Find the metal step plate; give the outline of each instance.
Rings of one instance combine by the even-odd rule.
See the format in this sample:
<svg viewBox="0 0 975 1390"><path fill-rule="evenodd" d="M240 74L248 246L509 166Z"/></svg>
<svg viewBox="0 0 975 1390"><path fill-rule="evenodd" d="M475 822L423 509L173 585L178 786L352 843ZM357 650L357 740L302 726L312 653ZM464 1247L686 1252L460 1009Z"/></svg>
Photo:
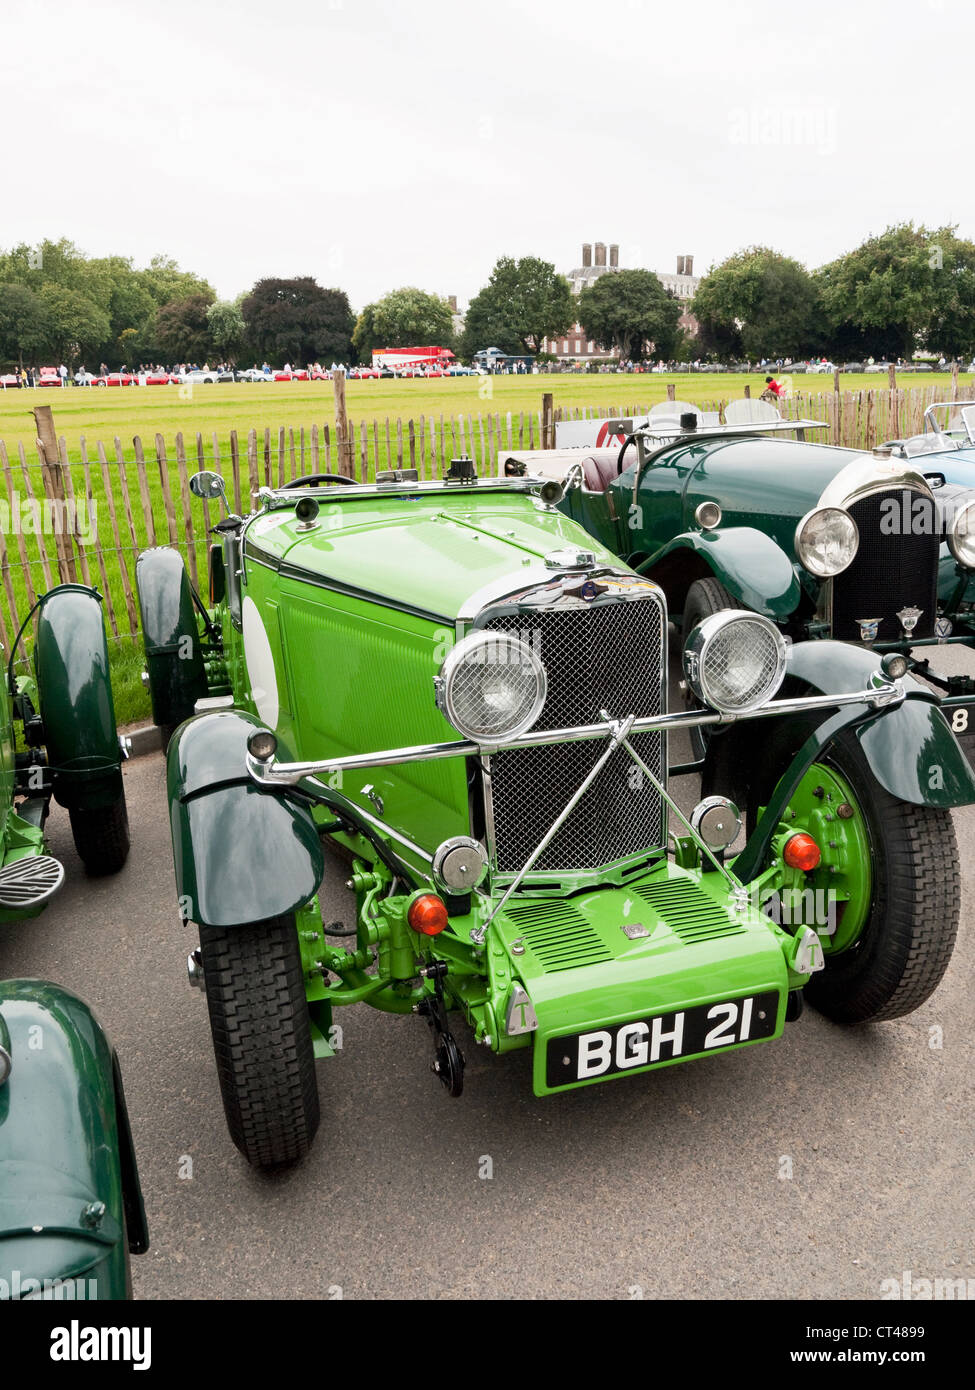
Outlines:
<svg viewBox="0 0 975 1390"><path fill-rule="evenodd" d="M27 856L0 869L0 907L24 909L35 906L49 899L61 888L65 875L64 866L50 855Z"/></svg>

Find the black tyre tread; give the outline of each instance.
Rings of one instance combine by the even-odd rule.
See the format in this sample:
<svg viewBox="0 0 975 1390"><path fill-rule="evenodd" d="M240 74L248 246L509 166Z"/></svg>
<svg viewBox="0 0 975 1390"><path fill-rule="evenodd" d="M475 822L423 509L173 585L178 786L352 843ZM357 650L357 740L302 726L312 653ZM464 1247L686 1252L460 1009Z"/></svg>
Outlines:
<svg viewBox="0 0 975 1390"><path fill-rule="evenodd" d="M224 928L200 927L200 936L207 1000L222 1098L231 1138L244 1157L256 1167L271 1168L294 1163L308 1152L318 1127L320 1114L312 1044L299 947L292 915L258 923Z"/></svg>
<svg viewBox="0 0 975 1390"><path fill-rule="evenodd" d="M956 836L950 810L901 802L878 784L854 734L844 734L823 758L847 780L866 815L871 844L873 899L860 939L852 948L826 960L826 969L813 975L803 991L811 1005L838 1023L851 1024L889 1020L909 1014L926 1002L943 978L953 951L960 916L961 888ZM784 745L773 733L768 763L753 785L749 799L749 827L753 827L758 804L766 804L784 759L802 742L808 729L801 725Z"/></svg>
<svg viewBox="0 0 975 1390"><path fill-rule="evenodd" d="M713 576L695 581L689 588L683 612L683 637L685 638L696 623L717 612L727 609L733 609L739 606L734 597L720 581Z"/></svg>
<svg viewBox="0 0 975 1390"><path fill-rule="evenodd" d="M118 872L126 862L130 846L129 826L124 791L111 806L93 809L69 808L69 816L74 844L90 876L102 876Z"/></svg>
<svg viewBox="0 0 975 1390"><path fill-rule="evenodd" d="M954 949L960 913L961 886L955 833L950 811L900 802L882 792L887 804L883 806L886 882L870 913L887 912L885 932L867 935L859 946L827 963L827 969L813 977L806 989L811 1004L834 1020L847 1023L890 1020L909 1014L926 1002L942 980Z"/></svg>

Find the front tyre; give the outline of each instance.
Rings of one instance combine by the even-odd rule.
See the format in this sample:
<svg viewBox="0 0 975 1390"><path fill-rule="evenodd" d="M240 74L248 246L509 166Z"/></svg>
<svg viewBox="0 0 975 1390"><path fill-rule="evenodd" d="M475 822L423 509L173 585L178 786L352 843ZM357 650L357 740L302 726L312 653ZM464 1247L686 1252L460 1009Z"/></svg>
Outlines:
<svg viewBox="0 0 975 1390"><path fill-rule="evenodd" d="M813 1006L837 1022L852 1024L897 1018L917 1010L932 994L946 971L954 947L960 912L960 877L954 828L950 811L899 801L878 784L854 734L843 734L804 780L803 785L816 783L818 766L839 776L848 787L855 815L864 825L869 863L867 902L848 902L843 909L862 922L853 933L846 930L841 915L833 943L823 938L825 968L812 976L804 992Z"/></svg>
<svg viewBox="0 0 975 1390"><path fill-rule="evenodd" d="M229 1132L234 1143L252 1166L271 1169L296 1162L308 1152L319 1124L320 1112L309 1019L294 915L288 914L262 922L230 927L200 927L200 939L206 994L219 1081Z"/></svg>
<svg viewBox="0 0 975 1390"><path fill-rule="evenodd" d="M112 874L120 870L126 861L130 849L129 826L124 791L111 806L94 808L69 807L69 817L75 847L89 875L98 876Z"/></svg>

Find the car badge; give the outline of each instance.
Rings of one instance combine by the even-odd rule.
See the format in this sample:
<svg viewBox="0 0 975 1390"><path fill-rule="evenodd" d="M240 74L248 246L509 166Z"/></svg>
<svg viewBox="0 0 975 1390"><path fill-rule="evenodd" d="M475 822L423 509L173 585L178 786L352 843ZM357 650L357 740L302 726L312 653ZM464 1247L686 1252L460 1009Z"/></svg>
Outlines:
<svg viewBox="0 0 975 1390"><path fill-rule="evenodd" d="M901 624L904 633L906 637L910 637L914 630L922 614L923 610L915 607L907 607L897 612L896 616Z"/></svg>
<svg viewBox="0 0 975 1390"><path fill-rule="evenodd" d="M879 618L864 618L862 619L855 619L860 629L860 637L865 646L870 646L876 640L878 633L880 622L883 620Z"/></svg>
<svg viewBox="0 0 975 1390"><path fill-rule="evenodd" d="M591 580L589 580L581 587L580 594L585 601L591 601L596 598L600 588Z"/></svg>
<svg viewBox="0 0 975 1390"><path fill-rule="evenodd" d="M650 931L641 923L633 923L631 924L623 924L621 928L622 932L630 939L646 938L651 935Z"/></svg>
<svg viewBox="0 0 975 1390"><path fill-rule="evenodd" d="M935 634L939 643L946 641L953 631L953 624L948 618L940 617L935 621Z"/></svg>

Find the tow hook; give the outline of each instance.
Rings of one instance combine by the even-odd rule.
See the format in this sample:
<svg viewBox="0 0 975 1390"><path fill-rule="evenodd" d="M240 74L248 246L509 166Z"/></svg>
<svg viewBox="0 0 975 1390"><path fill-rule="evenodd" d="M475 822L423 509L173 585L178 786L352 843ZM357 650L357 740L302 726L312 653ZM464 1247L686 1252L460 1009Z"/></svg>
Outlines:
<svg viewBox="0 0 975 1390"><path fill-rule="evenodd" d="M451 1097L458 1097L462 1094L465 1060L450 1030L444 998L442 981L448 970L446 962L435 962L420 969L420 976L433 982L434 995L426 995L417 1006L417 1012L426 1016L434 1035L434 1047L435 1055L431 1067Z"/></svg>

